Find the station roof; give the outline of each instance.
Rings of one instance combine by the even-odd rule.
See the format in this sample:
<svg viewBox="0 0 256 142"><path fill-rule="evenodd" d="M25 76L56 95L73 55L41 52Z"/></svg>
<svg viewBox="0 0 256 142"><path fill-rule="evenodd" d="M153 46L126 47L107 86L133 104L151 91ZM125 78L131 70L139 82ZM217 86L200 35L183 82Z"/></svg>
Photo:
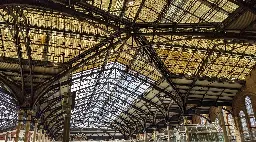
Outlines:
<svg viewBox="0 0 256 142"><path fill-rule="evenodd" d="M178 125L182 115L206 114L211 106L230 106L233 98L242 87L246 78L254 67L256 62L255 53L255 41L256 37L255 30L256 11L253 7L256 3L239 0L138 0L76 0L72 1L60 0L2 0L0 4L0 81L4 84L2 88L12 99L12 105L27 108L32 108L40 112L33 117L46 121L44 128L53 137L59 136L58 131L63 129L64 118L60 100L63 93L68 90L73 91L73 99L75 103L72 111L71 128L75 130L87 128L110 129L115 129L127 137L132 133L138 133L145 128L165 127L167 121L173 125Z"/></svg>

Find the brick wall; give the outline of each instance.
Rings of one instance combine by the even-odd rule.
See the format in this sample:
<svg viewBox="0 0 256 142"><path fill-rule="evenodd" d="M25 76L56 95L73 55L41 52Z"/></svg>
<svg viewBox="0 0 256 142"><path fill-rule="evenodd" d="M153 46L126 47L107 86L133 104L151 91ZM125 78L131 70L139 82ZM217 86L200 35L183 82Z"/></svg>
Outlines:
<svg viewBox="0 0 256 142"><path fill-rule="evenodd" d="M251 98L252 103L254 111L255 113L256 111L256 69L253 69L250 75L248 75L246 79L246 83L245 85L239 93L234 97L233 102L233 106L232 104L233 110L233 112L235 116L239 116L239 113L242 109L245 113L246 112L245 105L245 97L248 96Z"/></svg>

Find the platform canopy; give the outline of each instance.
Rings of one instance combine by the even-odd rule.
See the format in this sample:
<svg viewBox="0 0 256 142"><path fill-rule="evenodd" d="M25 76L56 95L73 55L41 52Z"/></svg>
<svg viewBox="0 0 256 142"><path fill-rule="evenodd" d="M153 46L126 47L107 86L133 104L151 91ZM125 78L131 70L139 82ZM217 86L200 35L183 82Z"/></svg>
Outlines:
<svg viewBox="0 0 256 142"><path fill-rule="evenodd" d="M16 122L18 109L30 109L34 111L33 118L38 120L41 126L51 138L61 138L64 124L63 94L67 93L71 94L72 105L71 118L71 133L74 137L80 130L87 134L86 138L94 139L98 129L105 139L113 139L118 132L119 138L126 138L135 134L141 133L145 130L162 129L169 125L174 127L180 124L182 117L187 116L190 120L192 115L208 114L211 106L231 106L233 97L238 93L245 83L245 79L254 67L256 62L256 33L256 12L255 8L256 2L248 0L0 0L0 80L1 84L0 103L0 131L5 131L13 129ZM3 115L2 109L11 114L8 118Z"/></svg>

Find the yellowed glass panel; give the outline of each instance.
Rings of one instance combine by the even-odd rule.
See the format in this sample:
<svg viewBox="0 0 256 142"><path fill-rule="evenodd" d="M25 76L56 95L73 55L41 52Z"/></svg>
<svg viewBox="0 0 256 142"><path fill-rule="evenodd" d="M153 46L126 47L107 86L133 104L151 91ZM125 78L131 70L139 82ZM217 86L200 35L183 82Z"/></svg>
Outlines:
<svg viewBox="0 0 256 142"><path fill-rule="evenodd" d="M221 22L225 20L228 16L229 15L226 15L221 12L215 12L217 13L213 12L214 13L216 14L214 15L213 16L209 21L210 22ZM212 15L211 14L211 16L212 16Z"/></svg>
<svg viewBox="0 0 256 142"><path fill-rule="evenodd" d="M182 19L181 23L198 23L199 22L199 18L196 17L191 15L192 14L188 14Z"/></svg>
<svg viewBox="0 0 256 142"><path fill-rule="evenodd" d="M194 5L192 5L189 3L188 2L186 6L182 6L185 7L183 8L187 10L188 9L190 13L194 13L197 17L198 16L201 14L202 14L206 11L203 11L197 10L204 7L203 5L199 5L202 3L199 1L196 2L192 4ZM200 13L196 12L198 11L202 12ZM200 14L198 15L196 14Z"/></svg>
<svg viewBox="0 0 256 142"><path fill-rule="evenodd" d="M121 10L123 6L124 0L112 0L111 10L110 8L111 11Z"/></svg>
<svg viewBox="0 0 256 142"><path fill-rule="evenodd" d="M139 8L139 6L134 6L132 7L128 7L128 8L125 12L125 16L129 18L134 19Z"/></svg>
<svg viewBox="0 0 256 142"><path fill-rule="evenodd" d="M160 13L166 4L166 0L146 0L144 4L144 6L149 7L147 8L151 8L157 12Z"/></svg>
<svg viewBox="0 0 256 142"><path fill-rule="evenodd" d="M154 22L157 18L159 14L158 14L155 12L149 9L144 7L144 9L143 7L139 15L139 19L140 19L146 22Z"/></svg>
<svg viewBox="0 0 256 142"><path fill-rule="evenodd" d="M231 2L227 2L222 8L224 9L230 13L234 12L239 6Z"/></svg>

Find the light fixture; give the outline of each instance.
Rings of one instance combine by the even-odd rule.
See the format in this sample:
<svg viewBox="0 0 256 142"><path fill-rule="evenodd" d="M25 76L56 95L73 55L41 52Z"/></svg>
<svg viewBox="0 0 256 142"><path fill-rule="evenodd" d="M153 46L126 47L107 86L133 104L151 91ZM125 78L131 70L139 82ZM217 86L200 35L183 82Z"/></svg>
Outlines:
<svg viewBox="0 0 256 142"><path fill-rule="evenodd" d="M127 6L133 6L134 4L134 0L128 0L127 4L129 5Z"/></svg>

